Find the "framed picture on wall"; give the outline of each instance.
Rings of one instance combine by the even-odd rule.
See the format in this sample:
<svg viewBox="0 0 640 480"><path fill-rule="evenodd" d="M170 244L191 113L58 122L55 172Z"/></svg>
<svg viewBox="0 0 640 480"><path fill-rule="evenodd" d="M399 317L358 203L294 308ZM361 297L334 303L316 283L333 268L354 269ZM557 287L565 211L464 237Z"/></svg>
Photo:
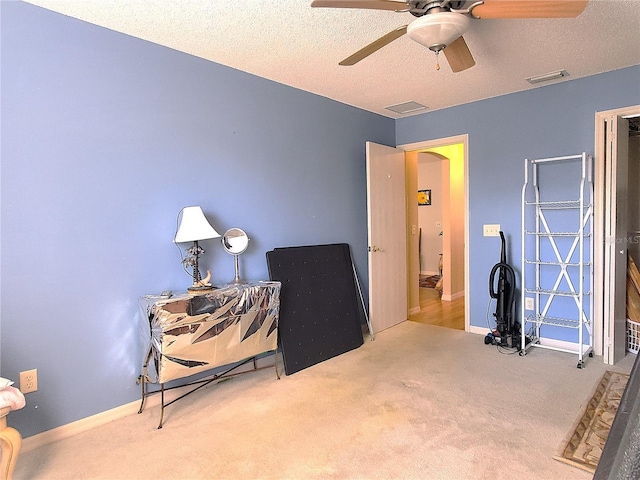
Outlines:
<svg viewBox="0 0 640 480"><path fill-rule="evenodd" d="M426 189L424 190L418 190L418 205L421 206L426 206L431 205L431 189Z"/></svg>

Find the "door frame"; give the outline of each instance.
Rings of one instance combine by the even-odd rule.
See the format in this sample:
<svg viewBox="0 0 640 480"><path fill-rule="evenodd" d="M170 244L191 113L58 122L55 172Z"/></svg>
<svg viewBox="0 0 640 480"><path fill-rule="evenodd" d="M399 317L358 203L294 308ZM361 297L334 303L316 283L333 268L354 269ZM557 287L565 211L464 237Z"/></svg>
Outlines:
<svg viewBox="0 0 640 480"><path fill-rule="evenodd" d="M464 294L465 310L464 314L465 320L465 331L470 332L470 316L469 311L470 307L469 296L469 185L468 176L469 172L468 165L468 134L464 134L448 137L400 145L396 147L407 152L412 151L419 151L431 148L459 143L463 144L464 154L464 233ZM407 217L407 222L411 222ZM410 252L413 254L418 252ZM408 284L407 288L411 288Z"/></svg>
<svg viewBox="0 0 640 480"><path fill-rule="evenodd" d="M614 358L613 352L615 339L609 339L605 346L605 333L610 331L612 319L604 315L604 305L611 301L611 291L605 291L597 287L608 285L604 278L605 256L604 248L605 242L605 163L606 159L604 154L606 146L605 142L606 138L605 134L607 120L613 117L634 118L640 116L640 105L626 107L595 113L594 179L594 236L593 241L595 246L594 251L594 304L593 321L594 351L595 355L603 355L603 363L608 364L613 364Z"/></svg>

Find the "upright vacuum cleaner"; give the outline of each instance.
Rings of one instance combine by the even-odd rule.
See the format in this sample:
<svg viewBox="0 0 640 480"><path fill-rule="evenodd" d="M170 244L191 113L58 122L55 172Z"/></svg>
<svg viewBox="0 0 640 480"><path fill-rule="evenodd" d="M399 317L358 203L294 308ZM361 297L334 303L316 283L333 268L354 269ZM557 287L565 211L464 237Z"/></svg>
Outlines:
<svg viewBox="0 0 640 480"><path fill-rule="evenodd" d="M515 321L515 274L513 268L506 263L506 250L504 233L500 230L499 234L501 238L501 253L500 262L495 265L492 269L489 278L489 294L491 298L496 300L496 309L494 315L496 322L496 329L485 336L485 344L489 344L498 345L510 348L516 347L520 350L520 327Z"/></svg>

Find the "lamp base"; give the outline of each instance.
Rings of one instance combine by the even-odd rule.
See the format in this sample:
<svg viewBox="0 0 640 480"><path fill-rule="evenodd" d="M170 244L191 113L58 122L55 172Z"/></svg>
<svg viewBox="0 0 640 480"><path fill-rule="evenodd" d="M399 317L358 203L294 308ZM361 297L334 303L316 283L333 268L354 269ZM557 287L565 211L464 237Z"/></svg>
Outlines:
<svg viewBox="0 0 640 480"><path fill-rule="evenodd" d="M188 293L196 294L197 293L201 293L213 290L214 288L213 286L209 285L204 286L198 285L193 285L187 288Z"/></svg>

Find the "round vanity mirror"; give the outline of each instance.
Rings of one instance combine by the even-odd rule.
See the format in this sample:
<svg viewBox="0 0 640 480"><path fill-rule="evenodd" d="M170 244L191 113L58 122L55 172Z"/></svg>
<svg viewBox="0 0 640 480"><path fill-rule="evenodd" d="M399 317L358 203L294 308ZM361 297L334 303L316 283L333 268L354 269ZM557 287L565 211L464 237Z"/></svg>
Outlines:
<svg viewBox="0 0 640 480"><path fill-rule="evenodd" d="M247 234L242 229L236 228L231 228L225 232L222 238L222 243L225 250L234 256L235 276L233 283L238 284L244 283L240 280L239 273L239 263L238 259L239 255L246 251L249 241Z"/></svg>

